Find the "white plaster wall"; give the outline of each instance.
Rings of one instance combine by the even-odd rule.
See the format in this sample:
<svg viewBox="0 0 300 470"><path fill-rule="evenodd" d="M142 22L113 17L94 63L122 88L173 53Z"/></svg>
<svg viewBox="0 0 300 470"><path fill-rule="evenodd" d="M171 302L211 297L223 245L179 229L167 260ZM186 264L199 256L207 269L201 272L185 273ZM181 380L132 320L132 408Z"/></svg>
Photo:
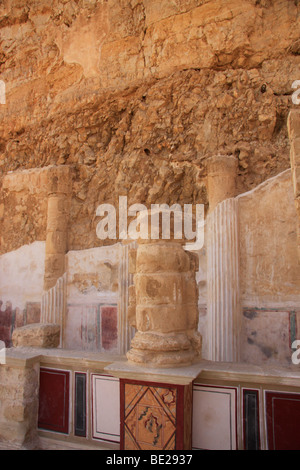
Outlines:
<svg viewBox="0 0 300 470"><path fill-rule="evenodd" d="M25 245L14 251L6 253L0 256L0 300L2 300L4 305L8 301L12 303L12 308L18 308L22 310L26 306L26 302L40 302L42 298L44 277L45 257L45 242L41 241L37 241L29 245Z"/></svg>

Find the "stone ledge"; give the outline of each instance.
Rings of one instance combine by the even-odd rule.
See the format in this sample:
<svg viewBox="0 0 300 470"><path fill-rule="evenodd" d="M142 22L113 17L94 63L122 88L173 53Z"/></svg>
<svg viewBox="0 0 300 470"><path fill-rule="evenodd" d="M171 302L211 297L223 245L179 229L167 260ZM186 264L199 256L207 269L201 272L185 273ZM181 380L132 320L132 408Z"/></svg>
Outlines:
<svg viewBox="0 0 300 470"><path fill-rule="evenodd" d="M199 375L202 370L202 366L201 362L189 366L174 368L152 368L142 367L125 361L112 363L103 370L118 378L125 378L125 379L164 383L180 385L189 385Z"/></svg>
<svg viewBox="0 0 300 470"><path fill-rule="evenodd" d="M120 368L120 375L127 374L123 377L129 378L127 370L132 368L132 379L134 379L133 375L137 374L139 379L144 375L144 380L154 380L156 372L156 368L146 369L135 365L129 364L125 356L86 351L60 349L25 347L7 349L7 366L31 367L37 362L42 366L53 367L62 366L71 368L80 366L95 371L102 371L109 375L115 375ZM291 386L300 388L300 365L284 365L280 364L266 365L258 365L245 363L225 362L214 362L203 359L190 366L185 367L158 369L157 372L161 380L169 375L173 383L176 376L176 371L180 370L180 374L189 381L192 376L196 382L206 379L215 380L235 381L283 385ZM148 371L149 375L145 378Z"/></svg>
<svg viewBox="0 0 300 470"><path fill-rule="evenodd" d="M300 366L294 365L279 365L273 364L257 365L248 363L222 362L215 362L202 360L202 370L195 382L201 382L201 380L205 380L218 381L222 380L226 381L245 382L268 385L288 386L300 388Z"/></svg>
<svg viewBox="0 0 300 470"><path fill-rule="evenodd" d="M55 367L60 366L74 368L79 366L89 369L103 371L106 366L116 361L121 361L124 357L116 354L109 354L97 352L74 350L55 348L43 348L37 347L24 346L20 347L15 347L6 349L6 366L11 367L32 367L35 363L39 363L41 367Z"/></svg>
<svg viewBox="0 0 300 470"><path fill-rule="evenodd" d="M67 450L71 451L75 450L86 451L92 451L101 450L108 451L112 452L119 451L121 445L103 441L96 441L84 440L80 438L65 436L49 435L49 431L38 430L38 440L39 450Z"/></svg>

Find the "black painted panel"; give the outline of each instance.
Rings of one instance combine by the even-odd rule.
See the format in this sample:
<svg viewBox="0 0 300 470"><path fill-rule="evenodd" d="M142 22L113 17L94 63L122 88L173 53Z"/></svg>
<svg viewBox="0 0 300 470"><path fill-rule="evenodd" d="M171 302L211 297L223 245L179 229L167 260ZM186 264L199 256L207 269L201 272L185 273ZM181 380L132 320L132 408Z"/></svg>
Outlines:
<svg viewBox="0 0 300 470"><path fill-rule="evenodd" d="M260 450L260 441L259 418L259 401L258 390L243 390L243 410L244 432L244 446L245 450Z"/></svg>
<svg viewBox="0 0 300 470"><path fill-rule="evenodd" d="M75 432L74 430L76 436L86 437L86 373L75 373L75 428Z"/></svg>

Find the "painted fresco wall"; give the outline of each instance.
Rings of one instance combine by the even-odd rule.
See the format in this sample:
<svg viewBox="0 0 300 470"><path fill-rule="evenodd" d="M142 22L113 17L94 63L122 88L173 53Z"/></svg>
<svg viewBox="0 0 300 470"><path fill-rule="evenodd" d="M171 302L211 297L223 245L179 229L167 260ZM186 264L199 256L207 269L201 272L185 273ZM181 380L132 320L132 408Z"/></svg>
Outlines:
<svg viewBox="0 0 300 470"><path fill-rule="evenodd" d="M33 323L58 323L62 330L61 346L70 349L93 351L111 352L116 353L127 349L132 334L131 329L126 323L127 314L128 290L130 278L127 268L128 248L118 244L111 247L99 247L86 250L71 251L66 255L67 269L62 283L60 278L56 286L48 292L44 292L43 285L45 262L45 242L36 242L0 256L0 340L5 341L7 347L11 346L11 340L13 329Z"/></svg>
<svg viewBox="0 0 300 470"><path fill-rule="evenodd" d="M7 347L11 346L11 336L14 328L23 326L27 324L36 323L40 322L40 306L43 288L45 242L35 242L31 244L23 246L16 250L5 254L0 257L0 340L5 341Z"/></svg>
<svg viewBox="0 0 300 470"><path fill-rule="evenodd" d="M290 169L282 173L260 185L254 189L237 197L238 207L239 290L241 323L240 342L240 361L258 364L269 363L291 363L291 345L294 340L300 338L300 271L297 256L297 217ZM206 229L205 244L199 254L199 270L197 274L197 280L199 292L199 330L203 338L203 357L208 359L207 272L207 231Z"/></svg>
<svg viewBox="0 0 300 470"><path fill-rule="evenodd" d="M290 169L259 186L254 190L239 197L240 282L242 312L241 359L246 362L263 363L291 363L291 343L300 336L300 268L297 257L297 218Z"/></svg>
<svg viewBox="0 0 300 470"><path fill-rule="evenodd" d="M64 348L86 350L90 351L117 352L119 344L119 299L120 295L119 288L120 282L119 278L121 257L120 245L115 245L111 247L101 247L78 251L70 251L67 255L67 297L66 314L64 327L63 344Z"/></svg>
<svg viewBox="0 0 300 470"><path fill-rule="evenodd" d="M253 190L238 197L239 205L240 261L241 296L244 306L271 307L294 306L299 305L300 296L299 285L299 266L297 258L297 215L294 200L291 172L288 170L262 184Z"/></svg>

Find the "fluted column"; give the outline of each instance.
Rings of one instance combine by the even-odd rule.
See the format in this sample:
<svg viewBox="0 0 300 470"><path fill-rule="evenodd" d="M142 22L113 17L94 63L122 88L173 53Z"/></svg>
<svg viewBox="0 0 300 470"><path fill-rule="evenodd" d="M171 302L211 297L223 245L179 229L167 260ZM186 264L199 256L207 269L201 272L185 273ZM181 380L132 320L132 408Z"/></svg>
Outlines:
<svg viewBox="0 0 300 470"><path fill-rule="evenodd" d="M238 241L237 218L237 201L233 198L221 202L208 217L207 224L207 261L208 265L207 282L208 333L208 345L209 359L215 361L237 361L239 356L240 307L239 296L239 258Z"/></svg>
<svg viewBox="0 0 300 470"><path fill-rule="evenodd" d="M236 192L237 161L235 157L226 155L209 158L207 166L208 181L209 213L207 219L207 300L208 322L208 359L215 361L237 361L239 357L240 305L239 296L239 257L237 213L238 204L234 197Z"/></svg>

